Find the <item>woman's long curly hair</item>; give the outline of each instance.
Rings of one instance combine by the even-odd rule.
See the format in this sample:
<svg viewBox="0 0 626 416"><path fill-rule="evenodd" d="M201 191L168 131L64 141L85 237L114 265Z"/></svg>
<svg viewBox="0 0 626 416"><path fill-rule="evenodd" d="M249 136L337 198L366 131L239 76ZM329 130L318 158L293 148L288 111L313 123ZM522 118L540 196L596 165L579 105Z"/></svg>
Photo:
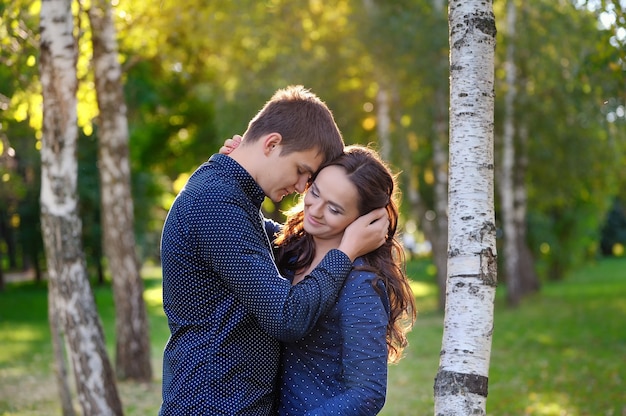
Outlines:
<svg viewBox="0 0 626 416"><path fill-rule="evenodd" d="M358 205L359 215L363 215L375 209L385 207L389 217L388 237L382 246L362 257L367 265L358 268L373 272L378 277L371 283L378 292L376 283L382 279L388 294L390 306L390 314L387 330L388 362L394 363L401 359L403 350L408 344L406 336L413 326L417 314L414 297L406 274L404 252L403 248L396 236L398 217L398 201L399 195L396 185L396 178L374 150L363 146L347 146L340 157L323 165L318 172L326 166L338 166L344 169L349 179L355 186L358 192ZM309 267L315 255L315 246L312 237L305 232L303 226L304 213L303 196L299 204L287 213L287 219L282 231L275 240L278 266L281 271L289 270L296 271Z"/></svg>

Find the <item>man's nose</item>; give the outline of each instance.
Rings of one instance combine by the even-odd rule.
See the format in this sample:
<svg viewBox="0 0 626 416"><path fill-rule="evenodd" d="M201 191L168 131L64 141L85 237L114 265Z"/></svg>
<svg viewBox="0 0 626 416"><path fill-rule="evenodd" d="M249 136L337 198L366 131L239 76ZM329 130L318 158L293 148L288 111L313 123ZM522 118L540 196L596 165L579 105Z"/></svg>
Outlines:
<svg viewBox="0 0 626 416"><path fill-rule="evenodd" d="M303 176L302 178L301 176L295 186L296 191L300 194L304 193L305 189L306 191L306 186L308 182L308 176Z"/></svg>

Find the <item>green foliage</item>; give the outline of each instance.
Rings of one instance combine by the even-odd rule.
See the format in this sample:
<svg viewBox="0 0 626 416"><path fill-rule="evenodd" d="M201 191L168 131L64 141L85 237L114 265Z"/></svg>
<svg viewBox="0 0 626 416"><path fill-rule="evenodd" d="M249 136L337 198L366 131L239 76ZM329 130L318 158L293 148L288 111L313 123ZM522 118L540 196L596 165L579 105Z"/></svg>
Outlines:
<svg viewBox="0 0 626 416"><path fill-rule="evenodd" d="M334 0L330 2L277 0L224 2L120 0L114 7L129 119L132 179L138 249L142 259L157 258L160 229L179 181L215 152L226 138L243 133L248 122L276 89L292 83L305 84L325 100L333 111L347 143L371 143L377 147L376 95L381 86L391 92L391 165L405 170L399 178L405 195L411 195L406 185L410 176L428 210L434 207L432 146L438 123L447 124L446 104L437 104L438 94L448 97L448 30L444 3L431 0L393 1ZM507 72L501 62L508 43L516 42L519 80L516 125L529 131L528 184L531 247L546 278L558 277L593 255L599 244L599 230L613 198L626 187L626 136L623 93L626 81L620 61L625 55L616 31L624 25L623 12L617 13L616 24L607 30L599 30L596 20L601 10L589 11L582 3L543 1L532 3L518 1L518 38L506 38L505 3L494 4L499 31L496 73L500 81ZM37 242L28 247L38 247L38 159L37 140L41 118L37 63L38 2L16 0L0 5L0 127L31 176L18 169L0 182L3 205L6 193L25 206L4 211L4 219L24 215L25 238ZM79 118L86 128L80 148L94 145L98 133L89 131L95 107L92 80L89 74L89 28L84 18L80 33L81 56L79 60L81 79ZM81 165L86 251L98 252L97 206L94 165ZM501 130L501 102L496 102L496 132ZM505 96L499 81L495 92L498 101ZM605 8L619 0L595 3ZM409 198L405 198L402 209L409 213ZM83 161L93 164L95 152Z"/></svg>
<svg viewBox="0 0 626 416"><path fill-rule="evenodd" d="M517 39L502 39L502 43L515 42L518 86L515 123L518 131L528 131L528 160L527 181L530 248L539 262L537 268L543 278L560 279L569 271L595 255L598 249L599 231L612 199L624 183L622 169L626 149L624 145L626 137L620 125L624 126L624 118L608 122L606 106L602 103L615 100L623 86L623 76L609 69L618 61L619 51L611 46L609 32L598 30L597 15L583 9L578 9L570 2L543 1L532 4L519 2L518 9ZM507 72L502 69L496 72L502 79ZM506 48L500 47L498 51L501 60ZM504 94L495 94L501 100Z"/></svg>
<svg viewBox="0 0 626 416"><path fill-rule="evenodd" d="M79 212L82 222L82 241L88 268L94 271L97 271L102 262L103 253L102 240L102 229L100 221L101 205L98 163L98 141L97 133L90 136L81 135L77 143L78 175L77 190L79 197Z"/></svg>
<svg viewBox="0 0 626 416"><path fill-rule="evenodd" d="M613 203L611 210L608 212L607 217L601 232L600 246L602 254L606 256L619 255L624 255L624 251L626 247L626 208L623 203L619 198L616 198Z"/></svg>
<svg viewBox="0 0 626 416"><path fill-rule="evenodd" d="M489 415L506 416L529 415L556 416L564 414L572 416L618 414L623 411L623 382L626 377L626 370L622 364L626 351L626 323L620 318L626 311L626 283L623 272L626 267L626 259L604 259L572 272L564 282L547 282L542 293L524 301L517 310L506 307L504 291L499 287L496 300L494 334L490 370L487 409ZM53 378L52 357L47 318L47 285L27 282L10 284L5 292L0 294L0 377L0 412L20 416L58 413L59 404ZM411 276L419 313L417 323L410 336L405 358L390 368L387 402L381 415L405 416L433 414L433 383L439 361L443 316L437 311L436 286L430 271L432 265L426 261L415 261L407 264L407 272ZM143 270L146 303L150 321L155 380L147 386L120 382L119 387L126 414L140 416L156 414L160 401L160 368L163 348L169 334L161 303L160 269L154 267ZM105 285L94 289L97 307L102 320L109 351L114 351L114 307L111 286Z"/></svg>

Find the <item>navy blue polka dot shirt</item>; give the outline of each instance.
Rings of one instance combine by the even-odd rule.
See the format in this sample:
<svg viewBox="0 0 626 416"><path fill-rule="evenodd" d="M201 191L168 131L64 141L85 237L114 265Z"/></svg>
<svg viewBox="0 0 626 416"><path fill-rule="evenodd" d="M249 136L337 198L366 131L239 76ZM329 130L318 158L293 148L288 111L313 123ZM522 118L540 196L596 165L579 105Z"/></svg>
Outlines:
<svg viewBox="0 0 626 416"><path fill-rule="evenodd" d="M387 382L387 355L386 332L390 309L388 296L382 281L378 279L377 284L380 294L374 288L372 283L376 277L373 272L355 269L350 273L334 307L321 318L309 334L297 341L283 343L280 374L278 415L283 416L320 416L324 415L363 416L373 416L380 412L385 403ZM364 260L360 258L355 261L356 267L364 264Z"/></svg>
<svg viewBox="0 0 626 416"><path fill-rule="evenodd" d="M294 286L279 274L274 263L260 208L265 195L253 178L234 160L224 155L214 155L195 171L172 205L163 228L161 246L163 282L163 304L171 334L164 351L161 415L267 415L272 413L280 350L279 341L292 341L302 338L314 325L318 318L331 308L351 267L350 259L339 250L332 250L308 278Z"/></svg>

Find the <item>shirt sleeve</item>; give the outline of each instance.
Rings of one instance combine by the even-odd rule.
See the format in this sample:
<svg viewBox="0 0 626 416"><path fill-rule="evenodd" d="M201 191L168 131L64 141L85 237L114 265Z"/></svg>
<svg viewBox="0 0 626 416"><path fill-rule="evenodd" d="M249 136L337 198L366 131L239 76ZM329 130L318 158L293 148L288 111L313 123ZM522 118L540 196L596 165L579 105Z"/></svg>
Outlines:
<svg viewBox="0 0 626 416"><path fill-rule="evenodd" d="M208 266L249 313L255 317L259 325L270 335L281 341L292 341L300 338L309 332L320 316L332 306L351 267L350 259L340 250L331 250L306 281L294 286L279 274L274 261L264 219L258 210L250 209L245 200L230 196L215 199L215 195L207 192L196 200L189 212L190 222L195 229L191 234L197 236L198 256L208 260Z"/></svg>
<svg viewBox="0 0 626 416"><path fill-rule="evenodd" d="M353 271L347 280L338 301L341 312L341 333L344 344L342 350L342 368L344 391L324 402L321 406L306 413L307 416L337 415L363 416L377 414L385 404L387 381L387 355L386 332L388 317L385 305L381 296L374 289L372 285L373 274L365 271ZM382 295L387 296L381 281Z"/></svg>
<svg viewBox="0 0 626 416"><path fill-rule="evenodd" d="M264 218L264 224L266 233L271 243L273 243L276 238L277 234L281 231L283 225L270 219Z"/></svg>

